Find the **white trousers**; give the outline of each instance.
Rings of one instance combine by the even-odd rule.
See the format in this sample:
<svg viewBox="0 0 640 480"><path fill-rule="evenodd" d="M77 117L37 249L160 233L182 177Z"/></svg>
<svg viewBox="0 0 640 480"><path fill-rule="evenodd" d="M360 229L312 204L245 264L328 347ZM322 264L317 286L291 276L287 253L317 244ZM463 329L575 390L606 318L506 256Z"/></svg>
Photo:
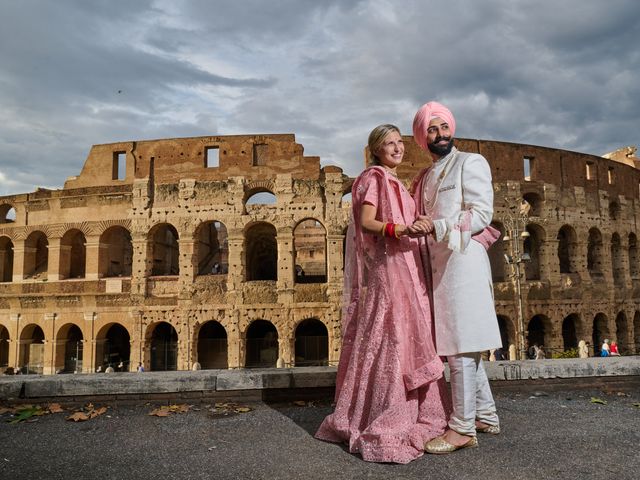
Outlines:
<svg viewBox="0 0 640 480"><path fill-rule="evenodd" d="M478 420L488 425L499 425L495 404L483 364L480 352L459 354L447 357L450 371L450 381L453 407L453 411L449 423L449 428L461 434L474 436L476 432L475 421Z"/></svg>

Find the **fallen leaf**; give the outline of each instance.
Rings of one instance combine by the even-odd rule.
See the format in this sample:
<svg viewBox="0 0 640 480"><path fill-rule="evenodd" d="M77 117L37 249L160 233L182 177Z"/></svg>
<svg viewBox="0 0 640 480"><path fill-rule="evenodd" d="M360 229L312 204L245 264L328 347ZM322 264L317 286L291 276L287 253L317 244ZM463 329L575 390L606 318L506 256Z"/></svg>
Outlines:
<svg viewBox="0 0 640 480"><path fill-rule="evenodd" d="M85 413L81 411L78 411L67 417L66 419L72 421L76 422L81 421L86 421L90 419L90 416Z"/></svg>
<svg viewBox="0 0 640 480"><path fill-rule="evenodd" d="M293 404L297 406L306 406L306 402L301 400L296 400L298 401L293 401Z"/></svg>
<svg viewBox="0 0 640 480"><path fill-rule="evenodd" d="M246 413L251 411L252 409L248 407L237 407L233 410L238 413Z"/></svg>
<svg viewBox="0 0 640 480"><path fill-rule="evenodd" d="M640 408L640 403L633 403L632 405L637 408Z"/></svg>
<svg viewBox="0 0 640 480"><path fill-rule="evenodd" d="M151 416L166 417L170 415L171 415L171 413L168 408L169 407L163 406L153 410L153 411L148 414Z"/></svg>
<svg viewBox="0 0 640 480"><path fill-rule="evenodd" d="M0 407L0 415L2 415L6 413L15 413L15 409L14 408L4 407Z"/></svg>
<svg viewBox="0 0 640 480"><path fill-rule="evenodd" d="M50 413L60 413L64 412L64 409L57 403L51 403L50 405L49 403L48 409Z"/></svg>
<svg viewBox="0 0 640 480"><path fill-rule="evenodd" d="M94 418L107 412L107 407L100 407L100 408L92 410L89 415L91 417L89 418Z"/></svg>
<svg viewBox="0 0 640 480"><path fill-rule="evenodd" d="M43 415L47 413L38 406L34 406L29 405L25 406L16 408L16 412L14 413L18 416L8 423L15 424L27 420L34 416L39 416Z"/></svg>
<svg viewBox="0 0 640 480"><path fill-rule="evenodd" d="M607 405L607 401L601 399L597 397L591 397L590 402L591 400L591 403L606 405Z"/></svg>

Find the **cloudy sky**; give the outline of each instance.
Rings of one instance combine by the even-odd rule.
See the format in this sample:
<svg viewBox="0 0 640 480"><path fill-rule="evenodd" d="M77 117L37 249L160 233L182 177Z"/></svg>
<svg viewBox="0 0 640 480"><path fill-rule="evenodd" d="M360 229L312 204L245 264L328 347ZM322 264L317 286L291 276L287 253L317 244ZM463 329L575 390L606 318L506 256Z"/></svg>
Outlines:
<svg viewBox="0 0 640 480"><path fill-rule="evenodd" d="M308 155L320 155L323 164L339 164L349 175L357 174L362 164L362 149L371 128L380 123L395 123L408 134L414 113L425 101L437 99L449 105L458 119L458 136L535 144L597 154L640 143L640 5L637 0L454 0L446 2L427 0L0 0L0 195L30 192L38 187L61 188L66 177L79 174L91 144L171 137L263 133L294 133Z"/></svg>

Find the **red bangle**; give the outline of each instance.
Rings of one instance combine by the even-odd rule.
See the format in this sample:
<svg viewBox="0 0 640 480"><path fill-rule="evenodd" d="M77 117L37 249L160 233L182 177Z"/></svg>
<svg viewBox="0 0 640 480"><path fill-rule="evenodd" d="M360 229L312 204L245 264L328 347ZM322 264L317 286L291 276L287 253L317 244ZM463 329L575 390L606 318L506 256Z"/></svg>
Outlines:
<svg viewBox="0 0 640 480"><path fill-rule="evenodd" d="M389 237L393 237L394 236L395 228L395 224L391 223L387 223L385 226L385 236Z"/></svg>

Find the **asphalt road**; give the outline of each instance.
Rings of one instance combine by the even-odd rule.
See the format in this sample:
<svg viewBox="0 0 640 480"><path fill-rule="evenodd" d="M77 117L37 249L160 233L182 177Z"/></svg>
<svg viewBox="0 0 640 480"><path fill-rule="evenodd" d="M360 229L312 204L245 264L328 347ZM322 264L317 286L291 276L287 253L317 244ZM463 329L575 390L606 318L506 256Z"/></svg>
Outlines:
<svg viewBox="0 0 640 480"><path fill-rule="evenodd" d="M574 390L541 392L530 389L497 392L496 397L503 428L500 436L480 435L480 447L445 456L426 455L408 465L372 464L346 452L342 446L315 440L311 435L331 408L329 400L298 406L291 402L276 404L241 404L253 409L247 413L236 413L230 408L204 404L192 406L188 412L159 417L148 415L159 403L128 405L109 405L106 413L84 422L66 421L72 410L36 417L35 421L9 424L14 417L9 413L0 415L0 479L145 479L150 478L193 479L439 479L598 479L609 478L620 480L640 478L640 408L633 405L640 402L640 391L634 386L611 388L607 390ZM591 396L607 401L606 405L591 402Z"/></svg>

